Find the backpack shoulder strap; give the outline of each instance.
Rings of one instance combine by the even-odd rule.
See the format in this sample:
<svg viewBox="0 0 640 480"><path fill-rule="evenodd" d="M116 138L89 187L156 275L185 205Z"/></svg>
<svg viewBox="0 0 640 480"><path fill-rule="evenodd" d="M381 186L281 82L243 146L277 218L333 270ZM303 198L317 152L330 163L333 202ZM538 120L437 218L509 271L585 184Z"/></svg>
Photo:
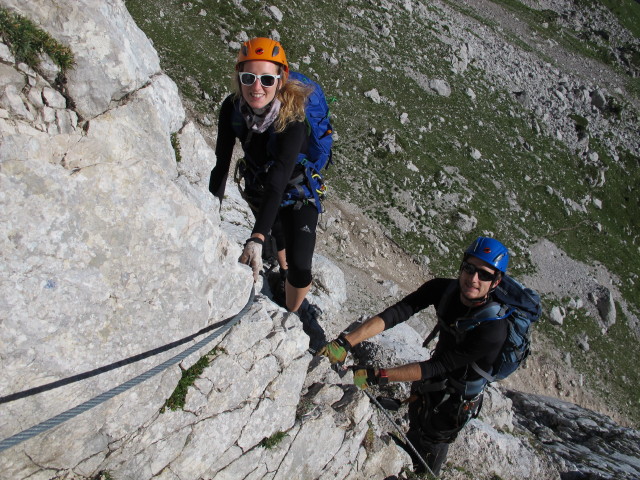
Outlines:
<svg viewBox="0 0 640 480"><path fill-rule="evenodd" d="M475 361L471 363L471 365L472 369L478 374L487 380L487 381L491 383L495 381L497 379L496 378L480 368L476 362Z"/></svg>
<svg viewBox="0 0 640 480"><path fill-rule="evenodd" d="M433 339L437 336L440 330L440 325L438 321L430 333L424 341L422 346L425 348L430 344Z"/></svg>
<svg viewBox="0 0 640 480"><path fill-rule="evenodd" d="M486 322L504 319L510 316L513 310L510 306L494 301L492 301L481 307L469 317L458 319L456 322L455 327L458 332L466 332L476 327L480 324Z"/></svg>
<svg viewBox="0 0 640 480"><path fill-rule="evenodd" d="M478 317L474 316L475 323L474 327L483 322L499 320L510 317L514 310L514 308L508 305L503 304L494 301L489 303L478 313ZM494 382L496 378L484 370L480 368L478 364L474 361L470 365L473 370L489 382Z"/></svg>

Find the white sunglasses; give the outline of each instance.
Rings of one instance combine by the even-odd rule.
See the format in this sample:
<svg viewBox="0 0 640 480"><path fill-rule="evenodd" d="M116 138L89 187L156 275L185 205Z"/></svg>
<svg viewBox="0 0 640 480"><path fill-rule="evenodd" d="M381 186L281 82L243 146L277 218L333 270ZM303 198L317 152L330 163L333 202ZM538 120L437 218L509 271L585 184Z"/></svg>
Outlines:
<svg viewBox="0 0 640 480"><path fill-rule="evenodd" d="M239 79L241 84L246 86L250 86L254 84L257 78L263 87L271 87L275 85L277 79L281 79L281 75L277 75L269 74L258 75L248 72L239 72Z"/></svg>

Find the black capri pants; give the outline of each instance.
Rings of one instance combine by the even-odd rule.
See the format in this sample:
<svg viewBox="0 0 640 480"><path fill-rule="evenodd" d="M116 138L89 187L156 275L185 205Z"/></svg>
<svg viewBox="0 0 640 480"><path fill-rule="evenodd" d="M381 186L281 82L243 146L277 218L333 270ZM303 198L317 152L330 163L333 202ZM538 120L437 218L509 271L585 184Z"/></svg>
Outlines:
<svg viewBox="0 0 640 480"><path fill-rule="evenodd" d="M311 284L312 278L312 261L316 240L316 231L319 213L314 204L309 203L297 208L293 205L280 208L271 233L275 239L278 252L285 248L288 267L287 279L294 288L304 288Z"/></svg>

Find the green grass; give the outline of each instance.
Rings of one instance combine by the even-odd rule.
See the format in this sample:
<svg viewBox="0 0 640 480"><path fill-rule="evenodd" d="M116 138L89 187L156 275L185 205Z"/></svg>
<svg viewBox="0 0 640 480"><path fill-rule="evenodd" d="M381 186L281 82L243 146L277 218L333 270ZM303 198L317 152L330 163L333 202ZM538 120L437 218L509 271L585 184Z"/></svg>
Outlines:
<svg viewBox="0 0 640 480"><path fill-rule="evenodd" d="M171 134L170 139L175 155L176 161L177 163L181 162L182 159L180 149L180 144L178 134L179 133L175 132Z"/></svg>
<svg viewBox="0 0 640 480"><path fill-rule="evenodd" d="M436 478L438 478L428 473L417 473L413 471L403 468L402 472L403 476L402 478L404 478L408 480L432 480Z"/></svg>
<svg viewBox="0 0 640 480"><path fill-rule="evenodd" d="M188 390L200 376L204 370L210 363L211 359L223 351L218 349L214 349L202 357L193 365L189 368L182 371L182 376L171 396L166 401L161 410L163 414L167 408L173 411L182 410L184 406Z"/></svg>
<svg viewBox="0 0 640 480"><path fill-rule="evenodd" d="M236 52L227 43L248 36L279 34L293 68L319 80L327 95L336 99L332 106L334 128L339 136L334 149L334 164L326 173L329 193L358 205L365 214L382 222L395 242L413 256L429 256L432 275L451 275L458 264L458 253L478 234L495 235L513 250L512 273L517 276L534 271L528 248L540 238L549 238L573 258L591 264L598 262L619 278L622 295L637 315L640 302L637 285L640 277L638 175L640 159L630 152L619 151L614 159L603 146L611 139L595 137L581 112L566 112L580 135L590 135L590 149L598 152L607 175L604 186L591 185L598 171L569 149L507 91L496 87L472 63L462 76L451 73L452 47L439 39L449 29L445 13L428 4L420 6L425 12L438 14L431 19L404 9L386 10L382 4L352 0L333 2L297 2L294 9L284 2L274 3L285 15L279 23L265 13L263 2L244 0L241 9L230 0L204 0L190 4L174 0L126 0L126 6L160 53L163 66L200 115L217 115L220 103L228 93ZM605 44L591 45L574 32L559 28L554 12L533 10L514 0L496 2L511 10L543 39L551 39L578 54L607 61ZM638 123L638 111L617 98L606 115L610 122ZM418 84L419 75L447 80L453 93L448 97L439 96ZM640 362L633 335L621 336L618 350L626 352L631 360ZM477 218L476 229L461 233L455 223L459 212ZM415 230L402 230L392 221L391 206L409 218ZM594 342L591 354L596 358L614 356L605 346ZM497 32L495 21L466 9L467 14ZM535 46L525 45L505 31L505 40L536 54ZM390 135L403 151L392 153L381 143ZM375 87L384 101L377 104L363 94ZM633 95L640 95L640 79L627 78ZM434 214L417 215L412 209L417 205ZM638 7L627 0L621 4L635 13ZM479 161L470 157L471 148L482 152ZM474 102L465 93L469 87L477 94ZM407 168L409 161L421 170L416 174ZM438 238L448 251L440 250L432 238ZM409 123L401 124L400 114L408 113ZM583 212L569 206L569 202L584 206ZM593 198L602 201L602 209L594 205ZM464 8L450 1L451 8Z"/></svg>
<svg viewBox="0 0 640 480"><path fill-rule="evenodd" d="M40 63L40 54L47 54L63 72L71 68L74 63L74 57L70 48L61 44L27 18L11 12L4 8L0 8L0 34L14 56L18 62L24 62L32 68L37 68Z"/></svg>
<svg viewBox="0 0 640 480"><path fill-rule="evenodd" d="M99 472L91 479L94 480L115 480L109 471L104 471L104 470Z"/></svg>
<svg viewBox="0 0 640 480"><path fill-rule="evenodd" d="M260 446L266 449L272 449L276 447L288 434L282 431L278 431L269 437L265 438L260 442Z"/></svg>

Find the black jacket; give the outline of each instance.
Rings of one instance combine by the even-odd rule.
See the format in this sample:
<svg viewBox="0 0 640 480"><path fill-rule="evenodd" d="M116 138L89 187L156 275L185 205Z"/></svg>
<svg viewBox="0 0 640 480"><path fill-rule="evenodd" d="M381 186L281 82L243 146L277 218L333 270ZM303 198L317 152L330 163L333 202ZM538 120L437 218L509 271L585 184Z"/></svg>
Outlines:
<svg viewBox="0 0 640 480"><path fill-rule="evenodd" d="M221 107L218 125L218 133L215 153L217 158L216 164L211 173L209 191L222 201L224 193L234 146L237 138L242 142L245 153L257 167L261 167L268 163L272 162L261 185L261 191L256 219L252 233L260 233L266 236L271 229L283 197L288 182L291 178L297 161L298 154L306 148L307 135L305 122L290 122L282 133L274 133L271 126L266 132L259 134L253 133L249 142L245 144L247 136L247 128L243 129L243 133L238 137L232 125L234 118L234 111L237 107L239 100L230 94L224 101ZM273 142L273 148L269 148L269 142Z"/></svg>
<svg viewBox="0 0 640 480"><path fill-rule="evenodd" d="M442 379L449 376L460 381L476 380L482 377L469 366L475 361L482 370L489 371L497 357L507 336L508 319L483 322L468 332L461 339L441 328L435 348L430 359L421 363L422 379ZM437 310L444 295L451 282L458 282L457 279L436 278L429 281L397 303L378 314L384 321L387 329L407 320L414 314L430 306L434 306ZM443 320L447 325L453 325L457 319L471 317L474 311L483 307L471 308L461 303L457 291L450 298L449 305L444 309Z"/></svg>

